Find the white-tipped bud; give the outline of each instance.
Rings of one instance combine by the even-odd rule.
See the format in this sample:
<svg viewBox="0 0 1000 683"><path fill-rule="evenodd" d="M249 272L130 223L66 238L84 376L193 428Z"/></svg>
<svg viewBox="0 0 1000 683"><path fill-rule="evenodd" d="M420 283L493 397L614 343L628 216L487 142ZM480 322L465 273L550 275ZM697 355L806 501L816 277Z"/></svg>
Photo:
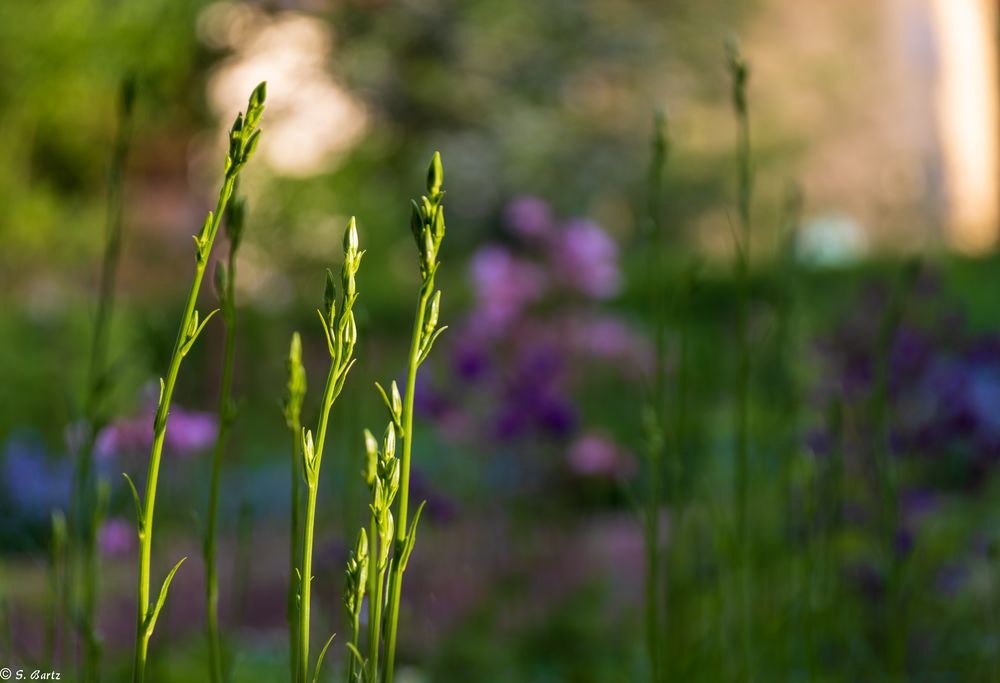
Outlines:
<svg viewBox="0 0 1000 683"><path fill-rule="evenodd" d="M348 226L344 234L343 245L345 255L352 255L356 253L359 247L359 242L358 233L356 225L356 218L352 216L349 221Z"/></svg>
<svg viewBox="0 0 1000 683"><path fill-rule="evenodd" d="M394 425L390 422L385 432L383 443L383 447L382 454L383 460L390 460L395 458L396 440L396 434Z"/></svg>
<svg viewBox="0 0 1000 683"><path fill-rule="evenodd" d="M365 429L364 434L366 454L366 459L364 475L366 483L370 486L374 485L377 475L377 469L379 453L377 441L374 436L369 430Z"/></svg>

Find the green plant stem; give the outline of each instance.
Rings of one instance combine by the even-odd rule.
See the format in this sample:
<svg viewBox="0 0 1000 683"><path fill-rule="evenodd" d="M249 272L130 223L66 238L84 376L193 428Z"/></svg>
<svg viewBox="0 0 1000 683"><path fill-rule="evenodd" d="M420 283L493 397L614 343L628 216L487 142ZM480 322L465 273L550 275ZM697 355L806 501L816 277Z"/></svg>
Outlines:
<svg viewBox="0 0 1000 683"><path fill-rule="evenodd" d="M291 527L289 578L287 592L286 616L289 630L290 672L292 681L297 680L299 619L298 612L298 585L296 574L302 551L301 534L301 480L302 476L301 459L301 421L296 417L289 428L292 433Z"/></svg>
<svg viewBox="0 0 1000 683"><path fill-rule="evenodd" d="M737 252L736 265L739 293L737 320L738 329L737 440L734 495L738 581L740 636L742 655L742 679L752 679L751 655L750 602L752 576L750 557L750 529L748 516L749 462L749 442L751 355L749 332L751 240L751 202L753 186L749 116L746 95L748 68L739 51L739 46L734 43L730 45L730 68L733 81L733 103L738 127L736 163L739 186L738 207L740 229L737 238Z"/></svg>
<svg viewBox="0 0 1000 683"><path fill-rule="evenodd" d="M314 533L315 514L317 497L317 486L308 484L303 541L303 552L301 564L300 595L298 639L298 662L296 667L297 681L305 683L308 677L309 659L309 638L310 616L312 552Z"/></svg>
<svg viewBox="0 0 1000 683"><path fill-rule="evenodd" d="M316 481L307 482L307 496L302 547L299 614L297 679L300 683L304 683L308 680L309 664L311 587L311 573L316 509L318 486ZM317 481L319 468L321 464L325 438L332 406L336 398L337 375L341 360L341 350L338 344L336 354L331 364L326 383L322 407L317 428L316 457Z"/></svg>
<svg viewBox="0 0 1000 683"><path fill-rule="evenodd" d="M204 553L206 600L206 635L208 641L210 682L221 683L223 676L223 656L218 614L217 528L221 466L234 416L232 395L233 373L235 354L235 317L236 243L231 240L227 261L228 265L224 299L222 305L222 313L224 324L224 353L218 409L219 427L213 451Z"/></svg>
<svg viewBox="0 0 1000 683"><path fill-rule="evenodd" d="M402 441L401 478L398 518L396 522L396 541L390 567L387 612L386 653L383 682L389 683L393 682L395 652L397 639L398 618L402 584L401 551L407 533L410 466L412 444L413 407L421 337L427 305L434 288L434 277L432 273L423 283L418 300L410 349L402 419L403 428Z"/></svg>
<svg viewBox="0 0 1000 683"><path fill-rule="evenodd" d="M149 640L153 632L145 626L150 604L150 573L152 540L157 484L170 404L184 355L182 349L186 339L186 332L190 327L208 259L223 214L231 197L236 178L236 174L227 174L208 231L204 258L197 259L194 277L184 309L154 422L154 435L148 468L141 526L139 534L139 553L140 557L137 596L137 612L136 643L133 670L133 683L140 683L144 680Z"/></svg>
<svg viewBox="0 0 1000 683"><path fill-rule="evenodd" d="M651 420L650 456L652 471L647 507L645 599L646 605L646 645L651 683L659 683L662 676L662 638L661 627L668 616L665 611L661 620L660 609L660 512L664 503L665 451L663 420L665 405L666 311L659 287L654 286L650 316L654 326L655 354L654 373L649 420ZM664 253L664 237L661 216L663 174L668 150L663 114L656 114L647 189L649 233L649 278L655 283L665 274Z"/></svg>
<svg viewBox="0 0 1000 683"><path fill-rule="evenodd" d="M383 592L385 573L385 569L380 561L382 550L381 539L376 542L378 527L373 513L370 524L370 536L373 546L370 556L375 560L368 576L369 585L368 590L369 600L368 604L369 614L369 655L368 659L369 673L368 680L372 683L377 682L378 670L378 661L382 623Z"/></svg>

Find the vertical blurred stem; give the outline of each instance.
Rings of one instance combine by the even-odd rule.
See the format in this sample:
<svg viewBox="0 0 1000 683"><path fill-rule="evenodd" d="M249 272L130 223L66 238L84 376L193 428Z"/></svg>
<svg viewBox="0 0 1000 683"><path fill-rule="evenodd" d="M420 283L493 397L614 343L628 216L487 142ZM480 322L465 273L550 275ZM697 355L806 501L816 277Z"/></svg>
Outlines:
<svg viewBox="0 0 1000 683"><path fill-rule="evenodd" d="M739 229L736 239L737 245L736 271L739 294L737 318L738 322L737 440L734 495L736 528L736 540L740 609L740 639L742 654L742 679L752 680L750 612L751 574L748 510L749 466L749 405L751 352L749 335L750 293L749 271L751 255L751 201L753 186L750 134L747 93L748 66L735 39L731 39L728 45L729 68L732 81L732 101L738 128L736 163L739 185L738 209Z"/></svg>
<svg viewBox="0 0 1000 683"><path fill-rule="evenodd" d="M67 532L66 527L66 520L61 510L54 510L51 517L50 558L49 574L50 580L49 613L46 626L46 635L44 663L54 668L56 667L56 657L63 632L64 607L65 605L64 594L66 574L65 569Z"/></svg>
<svg viewBox="0 0 1000 683"><path fill-rule="evenodd" d="M104 419L104 400L108 390L107 361L109 330L115 303L115 290L123 236L123 183L131 134L135 96L135 80L129 76L122 80L119 91L118 126L112 151L106 200L106 230L98 297L84 404L84 431L74 468L67 555L71 609L78 634L83 641L83 659L80 677L84 683L94 683L99 679L100 663L100 642L96 626L97 580L96 565L96 530L91 523L97 495L96 477L93 471L93 452L97 434Z"/></svg>
<svg viewBox="0 0 1000 683"><path fill-rule="evenodd" d="M906 641L908 637L905 609L900 586L904 561L894 544L899 522L899 505L895 466L890 446L891 424L889 396L890 358L893 343L902 320L906 298L920 270L920 260L914 259L906 263L893 291L881 323L876 360L876 378L872 400L872 416L881 509L882 531L884 547L889 556L886 607L884 622L886 640L887 672L892 680L903 680L905 672Z"/></svg>
<svg viewBox="0 0 1000 683"><path fill-rule="evenodd" d="M647 275L651 289L649 318L654 327L655 352L652 388L647 407L648 457L651 468L645 515L645 540L646 562L645 585L645 621L646 649L651 683L659 683L662 679L663 627L669 620L668 612L660 613L660 512L664 504L665 452L663 421L665 402L666 313L662 288L664 273L664 239L661 215L663 210L662 187L668 148L665 115L658 111L655 116L647 183Z"/></svg>
<svg viewBox="0 0 1000 683"><path fill-rule="evenodd" d="M242 222L242 208L233 212L233 207L242 205L234 187L233 196L230 201L230 211L227 215L227 228L231 233L226 267L224 276L217 278L217 282L224 326L224 354L218 406L219 427L213 451L207 520L203 550L205 570L206 608L206 632L209 654L209 676L211 683L221 683L223 676L223 656L218 614L217 528L221 466L235 412L232 395L233 371L235 355L236 312L235 302L236 254L239 244L238 232L243 225L233 226L234 221Z"/></svg>

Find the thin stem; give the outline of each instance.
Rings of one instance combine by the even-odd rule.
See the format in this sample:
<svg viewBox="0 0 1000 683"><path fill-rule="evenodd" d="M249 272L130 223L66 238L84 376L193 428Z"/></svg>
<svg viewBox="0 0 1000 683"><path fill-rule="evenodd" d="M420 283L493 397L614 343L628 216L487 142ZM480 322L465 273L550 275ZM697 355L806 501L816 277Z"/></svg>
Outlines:
<svg viewBox="0 0 1000 683"><path fill-rule="evenodd" d="M307 487L307 502L303 540L303 551L301 564L299 622L298 636L299 654L298 662L296 667L297 681L303 683L307 680L309 667L309 644L312 553L316 504L317 498L317 486L310 483Z"/></svg>
<svg viewBox="0 0 1000 683"><path fill-rule="evenodd" d="M301 461L301 423L296 415L290 426L292 434L291 493L291 529L289 578L287 592L286 616L288 622L290 649L290 668L291 680L297 680L299 623L298 608L298 584L296 577L299 559L302 553L301 528L301 480L302 474Z"/></svg>
<svg viewBox="0 0 1000 683"><path fill-rule="evenodd" d="M654 328L655 350L653 386L648 408L650 424L649 457L653 468L647 500L646 521L646 570L645 583L646 621L646 646L652 683L659 683L662 676L662 625L668 614L660 615L660 512L664 503L665 460L662 418L665 404L666 309L658 287L654 287L650 315ZM663 176L668 148L663 115L659 113L655 116L651 159L648 174L648 276L654 284L664 274L664 237L661 216L663 208L662 195Z"/></svg>
<svg viewBox="0 0 1000 683"><path fill-rule="evenodd" d="M368 579L369 583L368 590L369 600L368 604L369 614L369 655L368 659L369 671L369 680L373 683L377 680L378 670L378 662L382 624L383 589L385 581L385 568L381 562L382 552L381 540L376 541L378 528L374 514L371 519L369 536L372 540L373 544L370 555L375 559L373 570L369 572Z"/></svg>
<svg viewBox="0 0 1000 683"><path fill-rule="evenodd" d="M751 203L753 184L749 118L746 93L746 86L749 72L747 64L740 53L738 44L734 41L729 44L729 65L732 78L732 100L738 128L736 163L739 186L738 209L740 227L736 248L736 273L739 292L737 316L738 358L737 401L737 441L734 486L734 501L736 524L735 533L739 587L741 647L743 668L742 677L752 679L751 660L750 598L752 578L751 573L748 510L749 464L749 442L751 355L749 332L750 285L749 272L751 253Z"/></svg>
<svg viewBox="0 0 1000 683"><path fill-rule="evenodd" d="M386 657L383 681L389 683L393 681L394 660L397 637L398 617L402 583L402 573L400 564L402 547L406 537L409 491L410 461L412 446L413 411L416 379L425 311L434 286L434 276L430 275L422 285L418 301L409 356L402 419L403 430L402 439L401 480L398 518L396 524L396 541L391 562L388 594L386 644Z"/></svg>
<svg viewBox="0 0 1000 683"><path fill-rule="evenodd" d="M204 549L206 600L206 635L208 641L210 682L222 683L223 657L218 615L217 525L222 457L225 451L233 418L232 399L233 370L235 355L235 319L236 241L231 239L228 255L228 265L222 304L224 325L224 355L218 409L219 428L213 451L206 533Z"/></svg>

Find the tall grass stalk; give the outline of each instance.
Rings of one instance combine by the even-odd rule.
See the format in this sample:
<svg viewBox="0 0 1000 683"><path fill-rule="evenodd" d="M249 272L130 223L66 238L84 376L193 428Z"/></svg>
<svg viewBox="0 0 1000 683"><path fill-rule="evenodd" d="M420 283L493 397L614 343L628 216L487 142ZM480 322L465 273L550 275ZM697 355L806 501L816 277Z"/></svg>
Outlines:
<svg viewBox="0 0 1000 683"><path fill-rule="evenodd" d="M435 276L439 266L438 253L445 233L443 171L440 154L435 152L429 167L427 177L427 195L421 197L421 202L412 201L411 231L416 242L421 279L408 362L405 392L401 405L395 405L382 393L394 422L399 422L399 437L402 443L399 501L395 532L396 536L389 572L386 621L385 665L383 669L383 682L393 682L399 611L403 575L415 542L416 529L423 503L417 511L412 522L408 528L409 483L413 434L413 416L416 379L418 369L429 353L435 340L447 327L438 327L438 320L441 292L435 289Z"/></svg>
<svg viewBox="0 0 1000 683"><path fill-rule="evenodd" d="M140 556L138 576L136 634L133 670L133 683L144 681L149 642L173 577L185 558L181 559L166 576L155 604L150 605L150 576L153 529L157 483L171 400L182 362L215 311L202 319L196 309L197 299L221 219L227 208L240 173L254 153L260 138L258 127L264 108L267 87L262 82L250 95L246 115L238 114L229 134L229 147L225 164L225 175L215 210L207 215L199 235L194 237L196 248L196 268L180 323L166 377L161 379L159 399L153 426L153 440L148 468L144 501L140 501L139 494L132 480L126 476L133 493L136 508Z"/></svg>
<svg viewBox="0 0 1000 683"><path fill-rule="evenodd" d="M318 311L323 327L331 360L314 440L313 431L302 430L302 468L306 485L306 506L302 536L302 554L299 569L299 625L297 631L298 659L295 673L298 683L306 683L309 671L310 620L313 542L319 478L331 408L342 390L348 374L355 361L353 356L357 338L357 326L352 308L357 298L356 277L364 252L359 250L358 234L355 220L352 216L344 237L344 263L341 271L342 297L339 312L336 303L336 288L332 272L328 270L323 311ZM320 653L314 669L313 681L318 677L325 653L333 637L332 635Z"/></svg>
<svg viewBox="0 0 1000 683"><path fill-rule="evenodd" d="M749 332L750 296L749 270L751 255L751 204L753 185L749 115L747 101L748 64L741 53L738 41L732 37L727 44L727 59L731 81L731 98L738 129L736 161L738 180L738 208L739 228L736 234L736 272L739 295L737 319L738 328L737 333L738 353L736 455L734 478L735 536L739 585L740 637L743 670L742 677L748 679L752 677L750 660L752 651L750 627L750 599L751 585L750 546L748 512L750 431L750 397L751 355Z"/></svg>
<svg viewBox="0 0 1000 683"><path fill-rule="evenodd" d="M99 521L96 514L98 487L93 465L93 457L97 434L107 419L107 401L111 380L107 365L110 328L114 309L116 283L123 238L123 185L132 127L136 87L133 77L125 77L120 85L118 100L118 120L108 175L105 240L83 410L84 416L82 441L78 446L74 466L66 552L69 578L68 597L72 621L82 645L82 666L78 674L82 683L94 683L100 679L101 644L96 624L98 589L96 539Z"/></svg>
<svg viewBox="0 0 1000 683"><path fill-rule="evenodd" d="M62 642L65 605L67 527L65 515L61 510L54 510L51 515L51 528L49 562L50 593L49 610L46 627L45 652L44 663L54 667L56 663L56 655Z"/></svg>
<svg viewBox="0 0 1000 683"><path fill-rule="evenodd" d="M665 294L660 287L665 271L664 255L665 241L661 216L663 211L662 184L669 148L666 119L662 111L655 115L647 183L647 235L648 277L652 287L649 316L654 328L655 354L652 384L647 406L647 456L651 470L646 498L645 529L646 572L645 577L645 609L646 651L651 682L658 683L662 680L663 629L670 616L666 611L661 615L660 588L661 541L660 518L664 502L665 454L664 419L666 408L665 364L666 358L666 323Z"/></svg>
<svg viewBox="0 0 1000 683"><path fill-rule="evenodd" d="M236 325L235 283L236 279L236 256L242 240L245 216L245 204L235 186L226 213L226 233L229 240L229 247L226 261L216 263L215 288L224 324L224 353L218 407L218 430L213 451L207 519L203 549L206 597L206 633L209 655L209 678L212 683L220 683L223 679L223 653L218 614L217 525L219 501L221 467L236 409L232 394Z"/></svg>
<svg viewBox="0 0 1000 683"><path fill-rule="evenodd" d="M307 387L305 370L302 364L301 340L298 333L294 333L291 340L288 358L286 364L288 378L283 409L286 425L291 433L291 497L289 574L286 598L286 616L289 633L289 656L291 680L297 680L298 647L298 598L299 582L297 578L299 562L301 555L301 519L302 515L301 492L304 475L301 457L301 409Z"/></svg>

